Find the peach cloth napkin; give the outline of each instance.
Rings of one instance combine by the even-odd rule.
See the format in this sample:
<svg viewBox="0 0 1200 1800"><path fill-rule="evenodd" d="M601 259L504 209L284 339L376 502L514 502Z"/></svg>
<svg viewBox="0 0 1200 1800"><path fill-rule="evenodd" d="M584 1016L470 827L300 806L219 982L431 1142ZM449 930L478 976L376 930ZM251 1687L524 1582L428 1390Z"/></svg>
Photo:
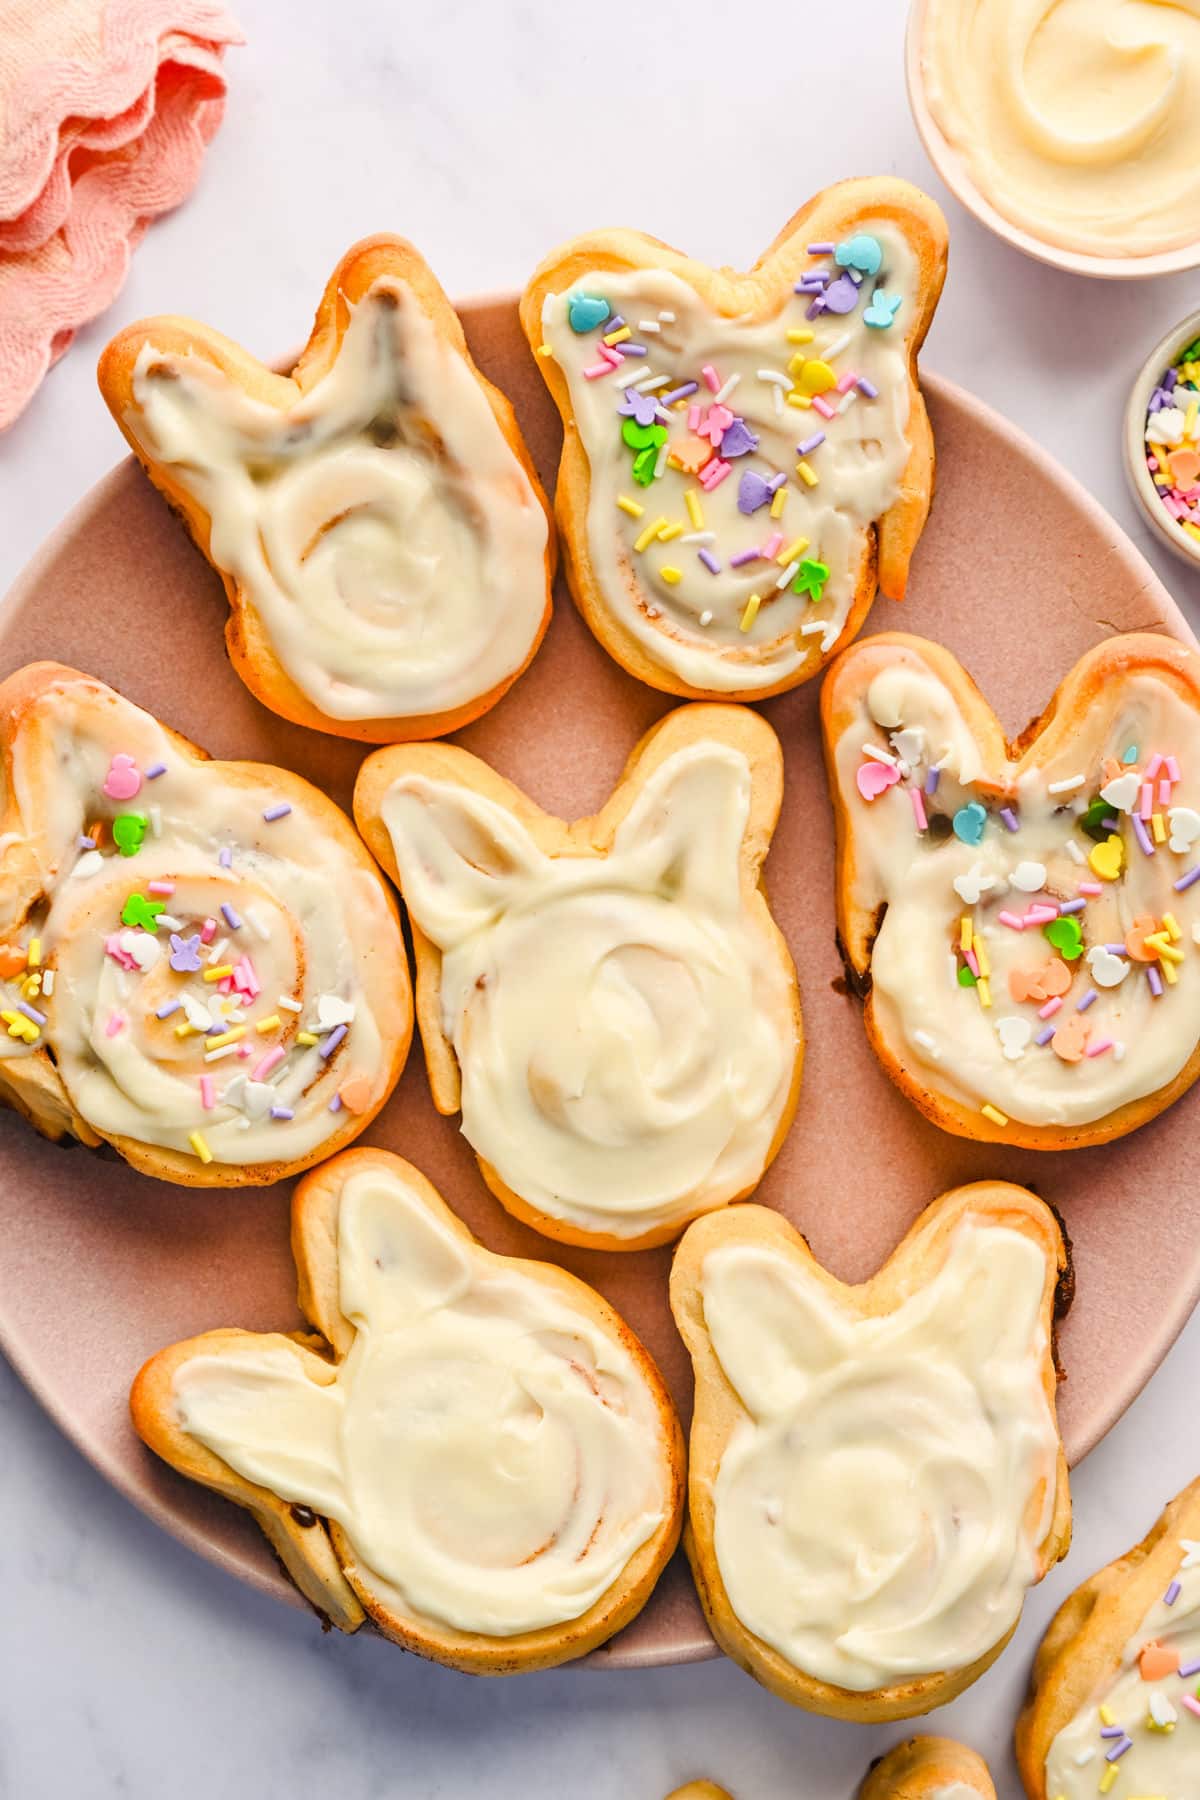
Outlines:
<svg viewBox="0 0 1200 1800"><path fill-rule="evenodd" d="M66 351L78 327L108 307L123 284L131 252L152 219L180 202L191 191L224 109L223 49L243 39L226 10L209 0L0 0L0 431L26 406L48 368Z"/></svg>

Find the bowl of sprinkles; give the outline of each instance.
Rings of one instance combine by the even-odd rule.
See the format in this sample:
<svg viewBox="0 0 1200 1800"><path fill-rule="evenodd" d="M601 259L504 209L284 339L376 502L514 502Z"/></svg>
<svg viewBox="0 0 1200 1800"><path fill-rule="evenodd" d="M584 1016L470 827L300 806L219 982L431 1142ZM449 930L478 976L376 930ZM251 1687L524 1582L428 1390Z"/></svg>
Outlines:
<svg viewBox="0 0 1200 1800"><path fill-rule="evenodd" d="M1197 310L1156 344L1133 386L1126 413L1125 432L1126 466L1133 492L1150 526L1169 548L1194 565L1200 566L1200 314Z"/></svg>

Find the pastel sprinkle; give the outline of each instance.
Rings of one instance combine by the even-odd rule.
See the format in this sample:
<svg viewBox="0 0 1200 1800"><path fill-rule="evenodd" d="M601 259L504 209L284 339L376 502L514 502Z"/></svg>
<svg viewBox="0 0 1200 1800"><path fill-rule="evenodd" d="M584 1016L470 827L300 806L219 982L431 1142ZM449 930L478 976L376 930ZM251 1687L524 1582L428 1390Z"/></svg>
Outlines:
<svg viewBox="0 0 1200 1800"><path fill-rule="evenodd" d="M269 823L278 821L291 813L292 809L289 803L277 803L264 810L262 816L263 820Z"/></svg>
<svg viewBox="0 0 1200 1800"><path fill-rule="evenodd" d="M195 1154L204 1165L213 1161L213 1154L203 1134L198 1130L194 1130L189 1135L189 1142Z"/></svg>
<svg viewBox="0 0 1200 1800"><path fill-rule="evenodd" d="M1007 806L999 810L999 817L1009 831L1015 834L1019 829L1019 820L1012 808Z"/></svg>
<svg viewBox="0 0 1200 1800"><path fill-rule="evenodd" d="M999 1127L1006 1127L1009 1121L1006 1115L990 1103L985 1103L981 1108L981 1114Z"/></svg>

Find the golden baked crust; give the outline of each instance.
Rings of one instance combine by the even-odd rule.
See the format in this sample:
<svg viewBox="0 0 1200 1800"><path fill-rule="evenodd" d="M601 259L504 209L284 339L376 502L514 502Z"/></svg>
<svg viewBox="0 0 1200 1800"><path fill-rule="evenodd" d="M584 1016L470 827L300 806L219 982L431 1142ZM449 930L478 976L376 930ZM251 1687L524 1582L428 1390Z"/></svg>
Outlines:
<svg viewBox="0 0 1200 1800"><path fill-rule="evenodd" d="M475 1239L422 1174L404 1160L381 1150L359 1147L332 1159L297 1183L292 1202L292 1247L297 1269L299 1306L316 1334L257 1334L234 1329L212 1331L162 1350L145 1364L133 1384L130 1402L134 1426L152 1450L184 1475L228 1497L252 1513L305 1597L335 1625L350 1632L369 1617L386 1637L417 1654L469 1673L504 1674L549 1667L585 1655L627 1625L645 1605L678 1540L682 1513L685 1453L681 1429L663 1380L646 1349L608 1304L580 1279L549 1263L495 1257L551 1290L617 1340L634 1361L655 1402L668 1501L661 1524L629 1560L618 1582L582 1616L563 1625L500 1638L453 1630L425 1617L401 1615L372 1588L371 1572L361 1566L342 1527L310 1514L311 1523L298 1523L295 1509L269 1490L246 1480L180 1426L173 1394L174 1374L191 1358L274 1344L299 1345L308 1378L329 1383L354 1340L355 1327L341 1314L338 1297L338 1215L343 1187L353 1174L374 1167L403 1179L440 1223L474 1245Z"/></svg>
<svg viewBox="0 0 1200 1800"><path fill-rule="evenodd" d="M524 663L507 679L463 706L442 713L371 719L336 719L325 714L295 685L279 661L258 613L237 580L220 569L231 611L225 629L227 648L237 674L259 701L279 715L306 727L368 743L407 741L438 736L460 729L494 705L528 666L540 644L551 615L556 550L550 510L508 398L483 375L471 357L459 318L429 265L412 244L397 236L379 233L352 245L332 273L319 303L309 341L289 374L276 373L228 338L201 323L174 314L142 320L125 327L105 348L98 364L98 383L115 421L154 485L185 521L198 547L210 561L211 519L197 500L173 478L171 466L156 462L129 426L139 411L134 394L134 373L139 355L147 344L165 355L199 356L219 369L247 395L284 413L313 388L335 365L353 310L378 280L385 279L408 287L443 340L462 357L482 390L504 436L546 514L549 527L545 555L545 612Z"/></svg>
<svg viewBox="0 0 1200 1800"><path fill-rule="evenodd" d="M694 686L654 659L612 612L593 573L587 547L590 465L575 423L565 374L552 358L535 358L563 419L564 440L555 493L555 512L562 541L564 567L576 605L602 646L631 674L658 690L693 699L762 700L816 676L861 627L878 589L896 601L904 598L910 561L929 510L934 474L933 438L917 378L917 357L941 293L947 258L947 227L938 205L915 187L897 178L849 179L823 190L796 212L748 273L710 268L646 234L624 228L587 234L569 240L549 254L533 273L521 299L521 323L535 353L543 341L542 315L545 298L590 273L662 269L686 281L718 312L728 316L770 317L810 260L806 246L814 239L842 239L870 220L894 223L907 239L918 263L917 304L905 330L911 375L908 458L897 499L879 521L866 530L855 598L836 644L776 685L717 691Z"/></svg>
<svg viewBox="0 0 1200 1800"><path fill-rule="evenodd" d="M929 1800L939 1788L957 1782L978 1794L981 1800L996 1800L996 1791L985 1763L977 1753L951 1739L932 1736L918 1736L898 1745L872 1765L858 1792L857 1800Z"/></svg>
<svg viewBox="0 0 1200 1800"><path fill-rule="evenodd" d="M667 1797L667 1800L731 1800L731 1796L722 1788L706 1780L697 1780L687 1783Z"/></svg>
<svg viewBox="0 0 1200 1800"><path fill-rule="evenodd" d="M850 1691L808 1676L741 1623L730 1602L715 1554L715 1484L726 1447L748 1415L716 1355L705 1319L701 1281L704 1260L713 1249L732 1244L762 1244L805 1270L853 1317L884 1316L936 1274L945 1260L957 1225L967 1215L1023 1233L1044 1252L1046 1270L1041 1313L1047 1344L1042 1370L1042 1385L1053 1413L1057 1380L1052 1344L1058 1294L1069 1289L1069 1251L1052 1211L1028 1191L1004 1182L980 1182L949 1191L927 1207L885 1265L862 1286L847 1287L820 1266L797 1230L779 1214L755 1204L705 1216L690 1227L676 1251L670 1285L671 1308L695 1370L695 1405L689 1447L689 1499L684 1544L710 1629L723 1652L779 1697L813 1712L872 1723L908 1718L942 1706L970 1686L999 1655L1013 1632L1007 1632L987 1653L965 1668L936 1672L867 1692ZM1037 1551L1036 1581L1065 1554L1070 1542L1070 1501L1065 1454L1059 1442L1051 1523ZM1044 1497L1040 1488L1030 1497L1029 1515L1038 1518Z"/></svg>
<svg viewBox="0 0 1200 1800"><path fill-rule="evenodd" d="M839 937L844 955L860 984L869 983L872 949L881 919L878 907L855 904L854 895L860 885L851 797L844 792L835 767L836 750L874 676L900 660L928 668L946 686L964 717L979 751L983 770L976 789L998 803L1011 798L1016 785L1003 770L1010 755L1017 763L1018 775L1047 762L1066 744L1081 749L1080 761L1112 716L1114 690L1132 677L1150 672L1164 680L1193 708L1200 711L1200 655L1180 642L1156 633L1130 633L1106 639L1085 654L1062 681L1044 711L1010 743L982 692L951 652L928 640L902 633L884 633L862 640L844 652L821 688L822 727L837 837L836 895ZM869 984L863 1013L869 1041L891 1079L930 1121L955 1135L1036 1149L1065 1149L1113 1141L1150 1120L1184 1094L1200 1075L1200 1041L1176 1077L1153 1093L1125 1104L1091 1123L1060 1126L1028 1124L1011 1117L1003 1125L933 1086L928 1067L915 1059L902 1043L891 1041L877 1019Z"/></svg>
<svg viewBox="0 0 1200 1800"><path fill-rule="evenodd" d="M1015 1750L1022 1779L1030 1800L1053 1800L1046 1785L1046 1763L1053 1741L1103 1685L1106 1677L1116 1676L1125 1648L1178 1571L1181 1539L1200 1539L1200 1482L1199 1478L1170 1501L1143 1541L1083 1582L1057 1610L1043 1638L1034 1663L1028 1696L1015 1729Z"/></svg>
<svg viewBox="0 0 1200 1800"><path fill-rule="evenodd" d="M349 820L326 796L291 771L263 764L217 761L164 724L160 728L181 760L204 764L227 789L270 787L274 794L316 816L348 866L368 874L378 895L382 924L376 943L380 959L373 1001L379 1012L387 1053L361 1111L346 1110L339 1128L303 1158L257 1163L202 1163L194 1156L118 1134L107 1140L137 1170L178 1184L208 1187L264 1185L297 1173L349 1144L379 1112L401 1074L411 1042L413 1019L412 989L396 903ZM30 664L0 682L0 950L0 957L58 878L41 824L58 775L50 739L57 714L68 704L99 721L128 703L99 680L54 662ZM49 1049L39 1044L26 1056L0 1058L0 1101L21 1112L44 1135L54 1140L70 1135L93 1149L104 1139L76 1108ZM25 772L21 781L14 780L14 761L19 753ZM136 886L135 858L130 864L130 886Z"/></svg>
<svg viewBox="0 0 1200 1800"><path fill-rule="evenodd" d="M417 774L429 779L456 783L509 809L547 856L605 855L644 782L666 759L692 743L713 740L743 752L751 769L750 813L740 852L740 878L746 905L785 970L790 989L796 1044L790 1090L762 1169L774 1159L790 1127L799 1095L803 1050L799 992L788 948L770 912L761 873L782 802L783 757L775 734L759 715L740 706L707 705L678 708L656 723L635 746L608 801L596 816L568 822L548 814L481 760L454 746L438 744L382 749L365 760L355 787L354 814L360 833L393 880L404 890L382 809L389 787L403 776ZM441 952L410 916L416 965L416 1008L434 1104L442 1114L453 1114L460 1106L461 1078L454 1048L442 1029ZM687 1221L684 1217L632 1238L589 1232L541 1212L508 1187L494 1168L480 1158L480 1169L490 1189L511 1213L543 1234L562 1242L613 1250L642 1249L673 1240ZM741 1199L757 1185L757 1178L731 1199Z"/></svg>

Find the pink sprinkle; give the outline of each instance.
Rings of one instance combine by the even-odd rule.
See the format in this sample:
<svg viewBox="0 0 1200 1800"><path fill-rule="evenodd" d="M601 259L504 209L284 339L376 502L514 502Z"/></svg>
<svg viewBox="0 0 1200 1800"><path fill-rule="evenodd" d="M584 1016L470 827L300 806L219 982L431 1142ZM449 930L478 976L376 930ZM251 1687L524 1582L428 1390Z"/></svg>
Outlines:
<svg viewBox="0 0 1200 1800"><path fill-rule="evenodd" d="M259 1081L265 1080L267 1076L275 1069L284 1058L286 1053L283 1045L276 1045L265 1054L251 1071L251 1079Z"/></svg>
<svg viewBox="0 0 1200 1800"><path fill-rule="evenodd" d="M202 1075L199 1079L199 1084L202 1108L212 1109L214 1102L214 1094L212 1077L208 1075Z"/></svg>
<svg viewBox="0 0 1200 1800"><path fill-rule="evenodd" d="M927 829L928 822L922 793L919 787L912 787L909 791L917 830L922 833Z"/></svg>
<svg viewBox="0 0 1200 1800"><path fill-rule="evenodd" d="M702 412L700 404L692 403L687 410L687 423L689 431L696 432L701 422Z"/></svg>
<svg viewBox="0 0 1200 1800"><path fill-rule="evenodd" d="M715 457L705 467L698 478L705 490L710 492L716 487L729 475L732 465Z"/></svg>
<svg viewBox="0 0 1200 1800"><path fill-rule="evenodd" d="M1180 1703L1184 1706L1196 1716L1200 1718L1200 1701L1193 1695L1189 1693L1184 1693L1179 1696Z"/></svg>
<svg viewBox="0 0 1200 1800"><path fill-rule="evenodd" d="M110 1038L115 1037L122 1029L125 1023L124 1015L114 1011L109 1016L106 1026L106 1036Z"/></svg>
<svg viewBox="0 0 1200 1800"><path fill-rule="evenodd" d="M765 559L770 560L776 556L783 543L783 533L776 531L763 544L760 555Z"/></svg>
<svg viewBox="0 0 1200 1800"><path fill-rule="evenodd" d="M609 374L615 365L608 362L602 362L584 367L582 372L585 379L594 380Z"/></svg>
<svg viewBox="0 0 1200 1800"><path fill-rule="evenodd" d="M1104 1053L1112 1048L1114 1040L1107 1038L1087 1046L1086 1053L1088 1058L1096 1057Z"/></svg>
<svg viewBox="0 0 1200 1800"><path fill-rule="evenodd" d="M977 957L973 950L966 950L964 954L966 962L972 973L978 978L980 973Z"/></svg>
<svg viewBox="0 0 1200 1800"><path fill-rule="evenodd" d="M1050 922L1058 917L1057 908L1042 905L1034 905L1027 909L1024 922L1028 925L1038 925Z"/></svg>
<svg viewBox="0 0 1200 1800"><path fill-rule="evenodd" d="M1166 758L1166 767L1168 777L1173 784L1179 782L1181 778L1180 767L1177 760L1173 754Z"/></svg>
<svg viewBox="0 0 1200 1800"><path fill-rule="evenodd" d="M624 359L618 348L601 343L597 347L597 354L612 368L618 368Z"/></svg>
<svg viewBox="0 0 1200 1800"><path fill-rule="evenodd" d="M996 915L999 921L1011 929L1022 931L1025 927L1025 920L1019 916L1008 910L1002 910Z"/></svg>
<svg viewBox="0 0 1200 1800"><path fill-rule="evenodd" d="M1154 788L1151 782L1145 781L1141 787L1139 813L1143 822L1151 820L1154 808Z"/></svg>
<svg viewBox="0 0 1200 1800"><path fill-rule="evenodd" d="M147 884L147 891L152 895L164 897L170 897L175 891L175 883L163 881L153 881Z"/></svg>
<svg viewBox="0 0 1200 1800"><path fill-rule="evenodd" d="M842 375L837 382L837 392L844 394L857 385L858 379L858 374L849 372Z"/></svg>
<svg viewBox="0 0 1200 1800"><path fill-rule="evenodd" d="M1038 1016L1043 1019L1051 1018L1062 1008L1063 1002L1061 997L1055 996L1045 1003L1039 1010Z"/></svg>
<svg viewBox="0 0 1200 1800"><path fill-rule="evenodd" d="M814 395L812 399L812 408L829 421L836 416L836 409L820 395Z"/></svg>
<svg viewBox="0 0 1200 1800"><path fill-rule="evenodd" d="M216 933L217 927L216 920L210 917L206 919L201 930L201 941L206 944L211 942Z"/></svg>
<svg viewBox="0 0 1200 1800"><path fill-rule="evenodd" d="M236 1053L239 1060L246 1060L251 1054L251 1047L248 1043L244 1042L236 1046Z"/></svg>
<svg viewBox="0 0 1200 1800"><path fill-rule="evenodd" d="M702 367L701 374L711 392L715 393L719 391L722 384L714 367L709 363Z"/></svg>
<svg viewBox="0 0 1200 1800"><path fill-rule="evenodd" d="M1152 756L1143 774L1143 781L1149 783L1154 781L1163 765L1164 759L1161 753L1155 752Z"/></svg>
<svg viewBox="0 0 1200 1800"><path fill-rule="evenodd" d="M1080 882L1078 888L1078 894L1090 897L1098 896L1103 892L1102 884L1088 881L1090 882Z"/></svg>
<svg viewBox="0 0 1200 1800"><path fill-rule="evenodd" d="M1172 784L1169 779L1163 778L1158 782L1158 798L1160 807L1170 805Z"/></svg>

